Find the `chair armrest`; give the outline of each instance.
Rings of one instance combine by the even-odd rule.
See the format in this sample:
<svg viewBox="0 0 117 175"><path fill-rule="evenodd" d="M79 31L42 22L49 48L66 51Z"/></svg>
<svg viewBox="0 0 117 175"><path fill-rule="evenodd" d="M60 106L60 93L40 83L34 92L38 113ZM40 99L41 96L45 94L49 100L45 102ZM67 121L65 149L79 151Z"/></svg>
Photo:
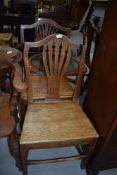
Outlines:
<svg viewBox="0 0 117 175"><path fill-rule="evenodd" d="M75 68L75 69L71 71L65 72L64 76L73 76L78 74L78 68Z"/></svg>
<svg viewBox="0 0 117 175"><path fill-rule="evenodd" d="M27 87L26 83L22 81L22 70L20 65L18 64L14 64L14 69L15 67L13 82L13 87L16 91L20 93L26 91Z"/></svg>
<svg viewBox="0 0 117 175"><path fill-rule="evenodd" d="M85 75L88 75L90 70L88 66L85 64Z"/></svg>
<svg viewBox="0 0 117 175"><path fill-rule="evenodd" d="M75 68L75 69L71 71L65 72L64 76L67 76L65 77L70 76L74 76L78 74L79 68ZM89 74L89 69L87 65L85 63L84 66L84 71L85 75Z"/></svg>

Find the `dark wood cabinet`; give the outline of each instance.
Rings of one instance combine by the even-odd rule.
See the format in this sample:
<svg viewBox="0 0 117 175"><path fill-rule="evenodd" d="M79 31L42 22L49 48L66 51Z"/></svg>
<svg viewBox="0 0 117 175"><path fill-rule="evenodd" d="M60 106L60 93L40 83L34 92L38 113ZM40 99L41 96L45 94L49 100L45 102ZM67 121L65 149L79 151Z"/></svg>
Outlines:
<svg viewBox="0 0 117 175"><path fill-rule="evenodd" d="M89 4L89 1L87 0L72 0L71 11L71 17L70 17L73 22L79 23L81 20L83 16L88 8Z"/></svg>
<svg viewBox="0 0 117 175"><path fill-rule="evenodd" d="M101 169L102 170L117 167L117 111L117 19L117 1L113 0L108 1L108 6L106 12L102 29L96 51L94 60L89 84L86 98L84 104L84 110L87 115L90 119L97 130L100 136L100 137L95 150L89 162L88 167L88 174L95 175L97 175Z"/></svg>

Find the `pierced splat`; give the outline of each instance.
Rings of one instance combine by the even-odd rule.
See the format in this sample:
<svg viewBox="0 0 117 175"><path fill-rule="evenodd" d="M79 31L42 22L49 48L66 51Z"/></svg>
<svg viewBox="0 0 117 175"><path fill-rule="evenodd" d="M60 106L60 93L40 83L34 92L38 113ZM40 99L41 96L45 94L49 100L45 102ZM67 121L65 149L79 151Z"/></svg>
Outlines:
<svg viewBox="0 0 117 175"><path fill-rule="evenodd" d="M41 24L36 26L35 31L35 41L41 40L42 39L49 35L57 32L57 28L51 24L49 23L43 23Z"/></svg>
<svg viewBox="0 0 117 175"><path fill-rule="evenodd" d="M69 44L65 39L64 37L60 39L54 39L49 42L44 46L43 53L43 62L47 76L48 88L48 98L59 98L59 93L60 83L62 76L64 73L70 61L71 55L71 48Z"/></svg>

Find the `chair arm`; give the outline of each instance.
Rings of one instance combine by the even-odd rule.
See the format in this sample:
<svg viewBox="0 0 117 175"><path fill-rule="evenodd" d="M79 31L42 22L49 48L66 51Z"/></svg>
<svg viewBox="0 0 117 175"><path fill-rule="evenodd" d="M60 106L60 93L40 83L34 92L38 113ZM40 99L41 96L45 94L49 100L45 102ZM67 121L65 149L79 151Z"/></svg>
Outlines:
<svg viewBox="0 0 117 175"><path fill-rule="evenodd" d="M78 73L78 68L75 68L75 69L71 71L65 72L64 76L71 76L79 74Z"/></svg>
<svg viewBox="0 0 117 175"><path fill-rule="evenodd" d="M22 81L22 70L20 65L18 64L14 64L15 71L14 72L13 83L13 87L16 91L20 93L21 92L22 92L26 91L27 87L26 83Z"/></svg>
<svg viewBox="0 0 117 175"><path fill-rule="evenodd" d="M88 75L90 70L88 66L85 64L85 75Z"/></svg>
<svg viewBox="0 0 117 175"><path fill-rule="evenodd" d="M71 71L65 72L64 76L73 76L78 74L79 68L75 68L75 69ZM84 65L84 69L85 75L89 74L89 69L87 65L85 63Z"/></svg>

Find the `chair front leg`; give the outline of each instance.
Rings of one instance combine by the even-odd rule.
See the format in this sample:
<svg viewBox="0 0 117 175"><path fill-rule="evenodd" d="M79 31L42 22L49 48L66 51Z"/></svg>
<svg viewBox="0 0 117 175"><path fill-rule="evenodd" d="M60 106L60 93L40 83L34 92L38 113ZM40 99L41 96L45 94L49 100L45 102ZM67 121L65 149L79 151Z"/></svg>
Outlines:
<svg viewBox="0 0 117 175"><path fill-rule="evenodd" d="M27 163L28 151L27 147L26 147L23 145L20 146L20 151L21 163L22 167L23 175L27 175L28 174L27 167Z"/></svg>
<svg viewBox="0 0 117 175"><path fill-rule="evenodd" d="M96 139L90 143L89 152L88 150L87 156L88 154L87 158L82 160L81 163L81 167L82 169L86 168L89 161L91 157L97 143L97 139Z"/></svg>
<svg viewBox="0 0 117 175"><path fill-rule="evenodd" d="M15 128L12 133L9 135L8 140L8 144L11 155L15 158L16 164L16 166L20 169L21 169L21 165L20 156L19 151L20 153L19 146L19 138L17 132L16 133Z"/></svg>

